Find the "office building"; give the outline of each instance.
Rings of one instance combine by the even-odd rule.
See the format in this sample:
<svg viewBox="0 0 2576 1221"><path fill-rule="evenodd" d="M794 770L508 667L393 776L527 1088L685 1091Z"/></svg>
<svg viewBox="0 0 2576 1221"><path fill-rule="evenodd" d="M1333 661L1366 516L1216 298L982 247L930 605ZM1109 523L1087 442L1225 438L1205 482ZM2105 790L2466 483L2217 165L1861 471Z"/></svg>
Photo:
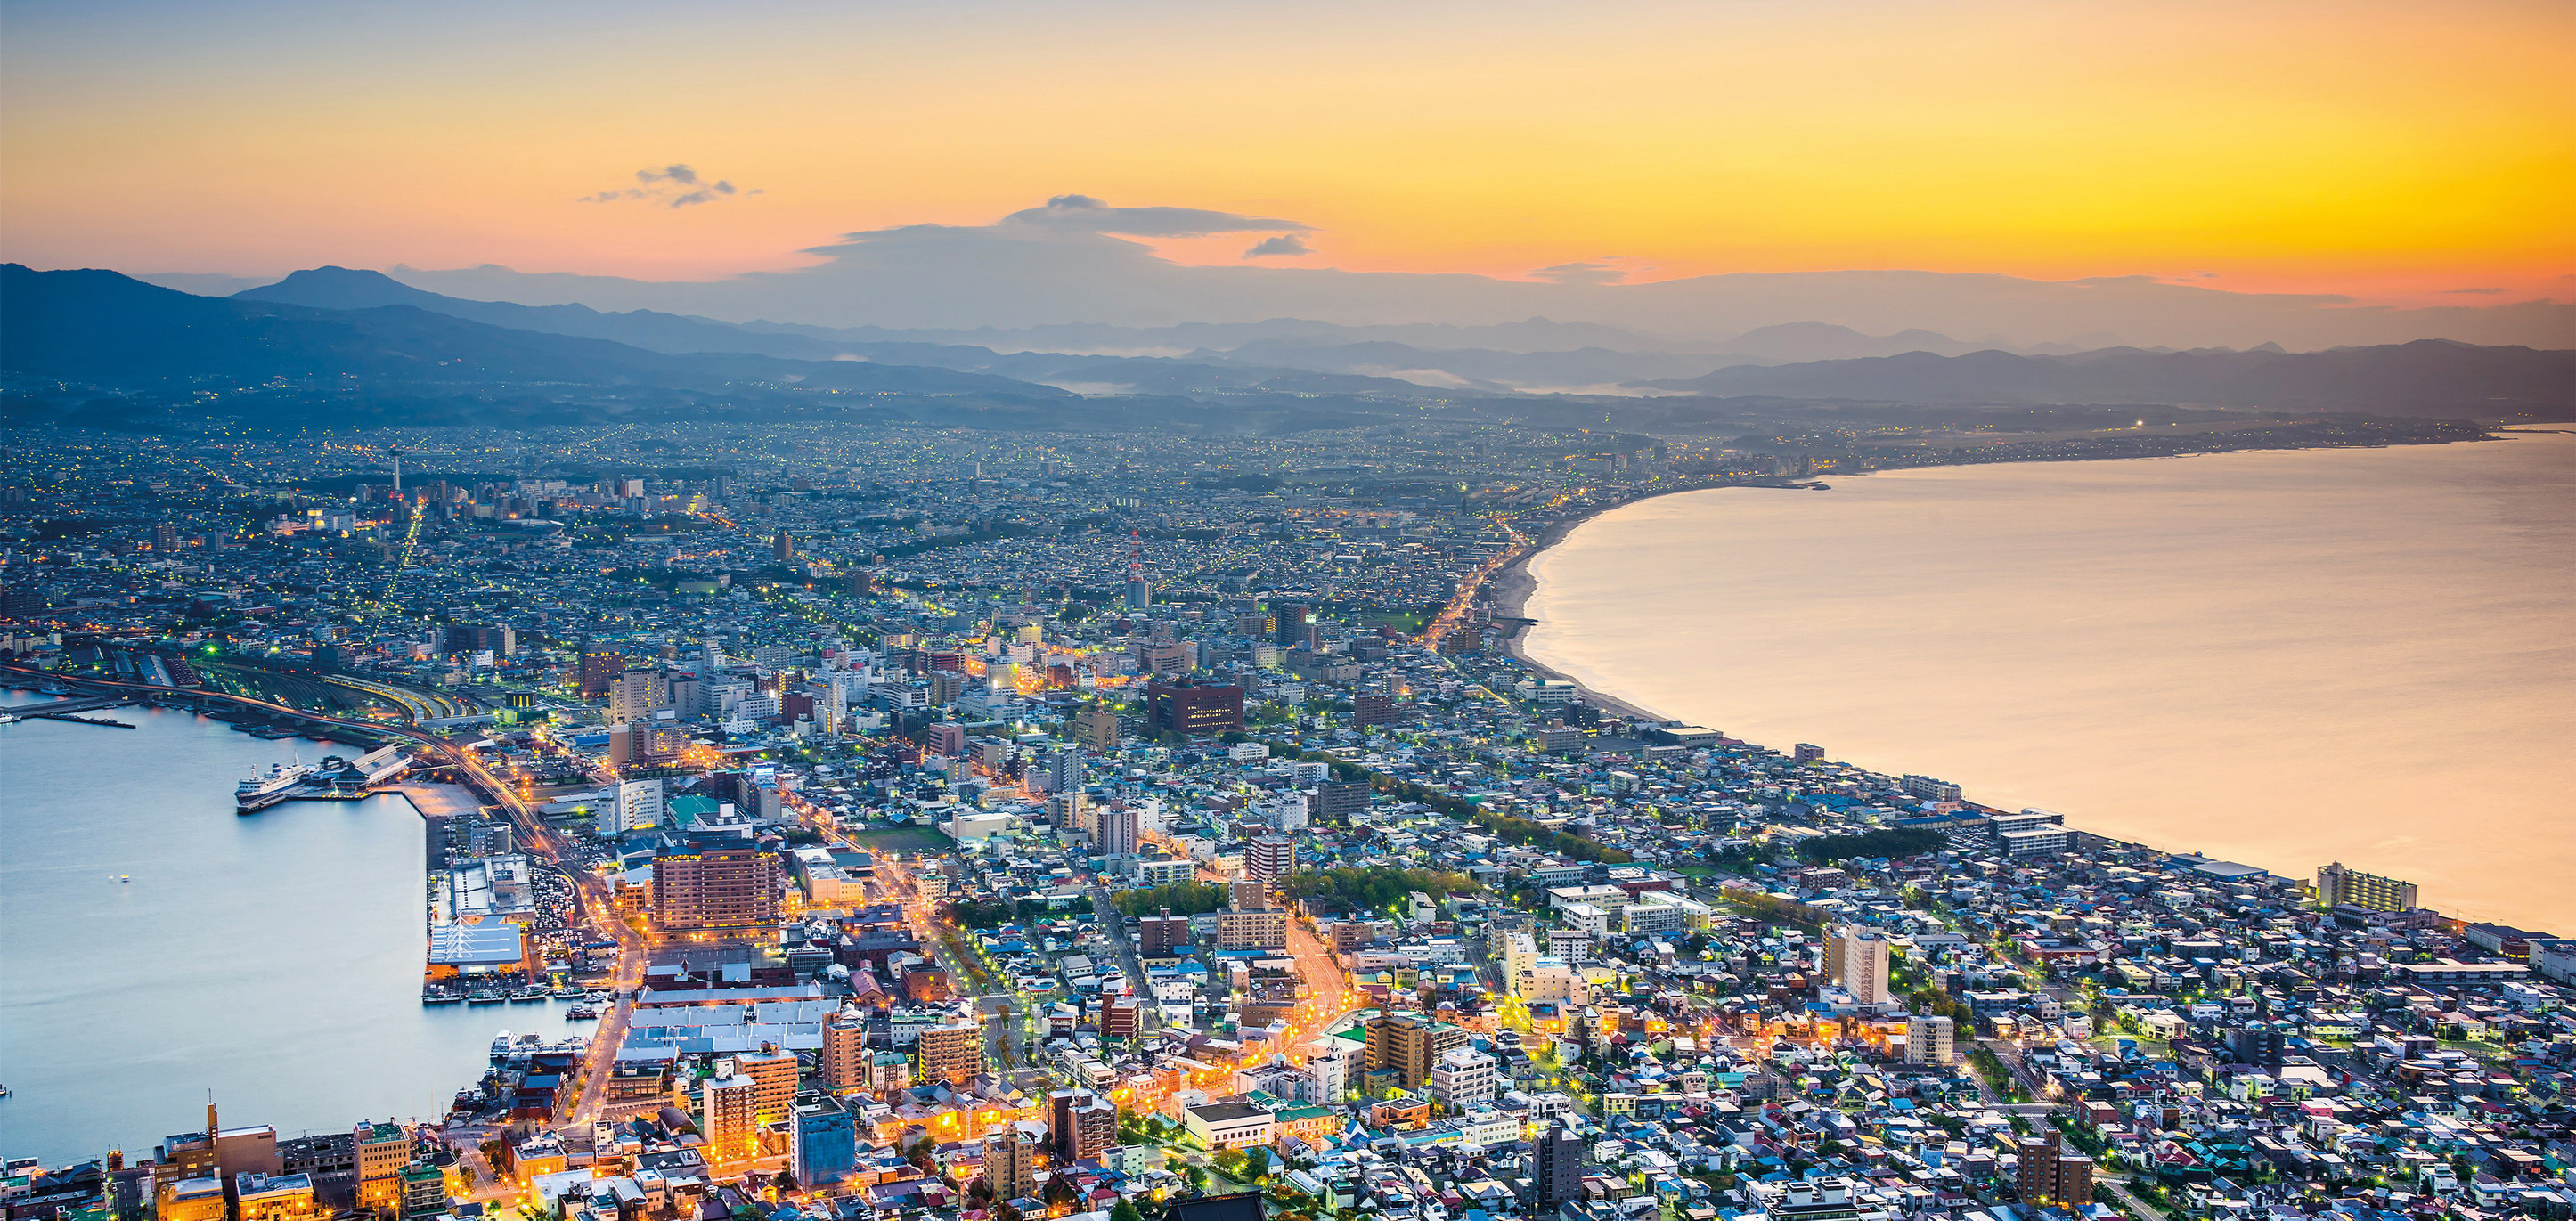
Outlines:
<svg viewBox="0 0 2576 1221"><path fill-rule="evenodd" d="M311 1221L316 1211L313 1181L307 1174L271 1175L244 1174L234 1182L234 1221Z"/></svg>
<svg viewBox="0 0 2576 1221"><path fill-rule="evenodd" d="M803 1103L794 1107L790 1169L799 1186L811 1192L837 1185L856 1171L857 1133L853 1117L837 1101Z"/></svg>
<svg viewBox="0 0 2576 1221"><path fill-rule="evenodd" d="M2398 912L2410 910L2418 905L2418 888L2415 884L2388 877L2348 869L2338 862L2318 868L2316 888L2319 903L2325 907L2352 906L2376 911Z"/></svg>
<svg viewBox="0 0 2576 1221"><path fill-rule="evenodd" d="M358 1205L362 1208L383 1213L396 1212L401 1208L403 1189L402 1170L414 1160L414 1147L409 1133L399 1125L389 1122L359 1123L352 1132L352 1157Z"/></svg>
<svg viewBox="0 0 2576 1221"><path fill-rule="evenodd" d="M1193 736L1207 736L1243 729L1244 690L1239 686L1200 682L1155 680L1148 684L1148 722L1151 730Z"/></svg>
<svg viewBox="0 0 2576 1221"><path fill-rule="evenodd" d="M586 648L580 658L580 673L581 693L585 699L598 698L609 693L628 666L628 660L623 653L612 650Z"/></svg>
<svg viewBox="0 0 2576 1221"><path fill-rule="evenodd" d="M603 804L597 819L597 830L606 838L632 831L649 830L663 825L666 820L665 793L663 781L657 778L620 781L613 800Z"/></svg>
<svg viewBox="0 0 2576 1221"><path fill-rule="evenodd" d="M655 923L669 931L748 930L771 928L779 918L778 893L781 875L777 857L743 840L709 839L662 852L655 857L653 880Z"/></svg>

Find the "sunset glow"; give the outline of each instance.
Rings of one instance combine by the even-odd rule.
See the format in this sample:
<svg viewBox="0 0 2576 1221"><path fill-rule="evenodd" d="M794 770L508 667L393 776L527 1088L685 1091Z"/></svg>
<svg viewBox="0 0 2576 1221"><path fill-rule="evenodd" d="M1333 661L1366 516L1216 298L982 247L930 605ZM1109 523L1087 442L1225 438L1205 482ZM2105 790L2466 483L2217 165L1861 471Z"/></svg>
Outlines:
<svg viewBox="0 0 2576 1221"><path fill-rule="evenodd" d="M797 252L855 230L918 223L979 224L1070 191L1128 204L1202 207L1303 222L1310 253L1267 264L1521 276L1536 268L1609 259L1632 280L1721 272L1901 267L2033 276L2145 275L2242 290L2336 292L2423 305L2566 297L2576 262L2576 142L2565 85L2576 76L2576 11L2553 4L2047 4L1225 6L962 4L376 9L276 4L230 13L145 5L12 5L7 43L6 257L41 265L264 273L327 262L700 278L806 264ZM670 206L680 191L586 203L675 162L736 188L700 206ZM1165 244L1183 262L1237 262L1251 241L1232 235Z"/></svg>

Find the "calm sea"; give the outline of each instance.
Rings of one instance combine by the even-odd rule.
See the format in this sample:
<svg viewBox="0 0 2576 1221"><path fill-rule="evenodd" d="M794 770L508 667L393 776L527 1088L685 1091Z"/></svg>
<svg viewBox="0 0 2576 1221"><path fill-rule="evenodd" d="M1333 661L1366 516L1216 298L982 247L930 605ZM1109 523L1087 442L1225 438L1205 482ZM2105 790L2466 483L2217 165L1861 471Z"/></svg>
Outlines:
<svg viewBox="0 0 2576 1221"><path fill-rule="evenodd" d="M245 818L234 813L232 791L239 778L298 751L306 763L342 749L303 739L263 742L186 712L127 709L108 714L140 726L130 731L34 720L0 727L0 1085L0 1155L67 1163L121 1148L139 1158L166 1134L200 1129L209 1088L227 1124L272 1124L285 1136L346 1128L362 1118L433 1118L481 1072L497 1029L563 1026L554 1004L424 1008L418 1002L423 940L424 823L403 798L287 803ZM41 701L32 694L0 691L0 707Z"/></svg>
<svg viewBox="0 0 2576 1221"><path fill-rule="evenodd" d="M2076 827L2305 876L2331 860L2417 882L2427 906L2576 936L2576 485L2576 434L2525 431L2495 442L2434 447L2241 453L2146 461L1953 467L1831 479L1832 491L1710 490L1650 500L1597 517L1534 562L1530 655L1651 710L1780 749L1805 741L1873 770L1950 778L1984 804L2061 810Z"/></svg>

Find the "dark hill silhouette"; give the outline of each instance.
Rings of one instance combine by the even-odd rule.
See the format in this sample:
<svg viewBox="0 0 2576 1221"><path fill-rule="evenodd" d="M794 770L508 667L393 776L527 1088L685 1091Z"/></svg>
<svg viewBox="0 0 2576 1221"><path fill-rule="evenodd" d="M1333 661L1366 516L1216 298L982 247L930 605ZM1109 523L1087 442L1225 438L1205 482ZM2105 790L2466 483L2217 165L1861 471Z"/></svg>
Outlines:
<svg viewBox="0 0 2576 1221"><path fill-rule="evenodd" d="M273 301L206 298L152 286L106 270L41 271L0 264L0 370L123 388L175 381L217 381L242 386L275 380L347 379L396 385L538 383L716 388L732 382L777 381L824 388L923 394L987 393L1061 399L1061 391L995 376L859 361L798 361L751 354L669 354L601 339L506 328L398 302L361 308L320 308ZM339 286L383 293L381 288L344 278Z"/></svg>
<svg viewBox="0 0 2576 1221"><path fill-rule="evenodd" d="M2528 411L2562 411L2576 406L2576 351L2476 346L2433 339L2402 344L2291 353L2270 349L2163 352L2117 347L2067 355L2023 356L1991 350L1947 357L1925 353L1765 367L1741 366L1658 386L1720 396L1757 395L1940 404L2167 403L2299 411L2331 411L2489 419Z"/></svg>

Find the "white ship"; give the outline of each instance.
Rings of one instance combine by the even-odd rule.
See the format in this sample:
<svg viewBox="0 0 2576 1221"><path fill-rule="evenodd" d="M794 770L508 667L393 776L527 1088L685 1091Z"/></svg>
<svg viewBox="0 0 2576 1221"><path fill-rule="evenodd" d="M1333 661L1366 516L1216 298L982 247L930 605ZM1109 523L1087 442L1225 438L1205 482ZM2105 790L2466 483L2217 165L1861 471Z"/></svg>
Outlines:
<svg viewBox="0 0 2576 1221"><path fill-rule="evenodd" d="M236 789L237 805L245 810L258 808L269 800L301 783L315 769L299 762L295 764L273 763L266 772L256 774L241 781Z"/></svg>

